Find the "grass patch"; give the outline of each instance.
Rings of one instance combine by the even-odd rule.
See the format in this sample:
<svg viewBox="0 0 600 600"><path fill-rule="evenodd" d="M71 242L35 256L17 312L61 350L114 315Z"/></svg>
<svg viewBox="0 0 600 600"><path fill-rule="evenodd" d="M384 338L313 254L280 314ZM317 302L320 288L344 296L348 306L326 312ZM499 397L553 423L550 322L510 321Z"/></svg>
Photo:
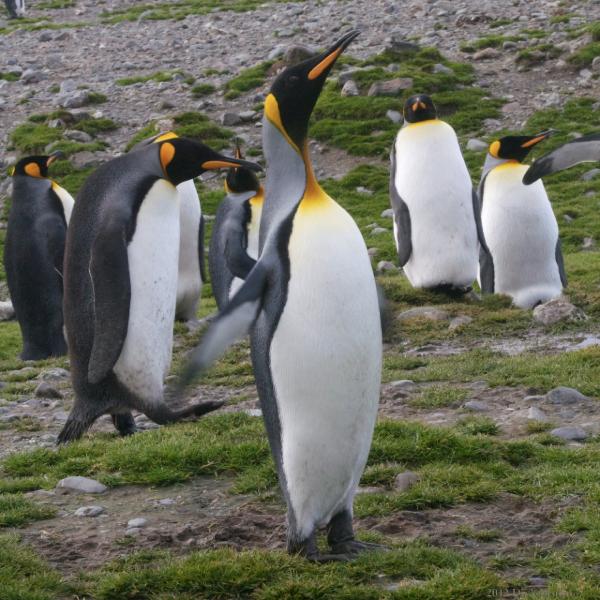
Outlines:
<svg viewBox="0 0 600 600"><path fill-rule="evenodd" d="M508 36L498 35L489 35L491 36L486 36L473 41L461 44L460 49L466 53L473 53L479 50L487 48L501 48L505 42L509 41L514 42L522 41L524 39L519 35L512 35Z"/></svg>
<svg viewBox="0 0 600 600"><path fill-rule="evenodd" d="M20 75L16 74L17 73L4 72L0 72L0 80L10 81L15 82L13 81L17 81L20 79Z"/></svg>
<svg viewBox="0 0 600 600"><path fill-rule="evenodd" d="M417 396L408 401L410 405L418 408L432 409L446 407L457 406L467 398L468 392L463 389L437 385L429 387L424 390Z"/></svg>
<svg viewBox="0 0 600 600"><path fill-rule="evenodd" d="M214 85L207 83L202 83L194 86L191 90L193 96L197 98L204 97L213 93L216 89Z"/></svg>
<svg viewBox="0 0 600 600"><path fill-rule="evenodd" d="M265 81L266 76L274 61L265 61L252 67L243 70L235 77L228 81L225 85L225 98L229 99L233 99L248 91L256 88L262 86Z"/></svg>
<svg viewBox="0 0 600 600"><path fill-rule="evenodd" d="M38 505L17 493L0 493L0 527L18 527L35 520L46 519L53 517L56 512L54 508L42 506Z"/></svg>
<svg viewBox="0 0 600 600"><path fill-rule="evenodd" d="M191 85L194 81L193 77L184 73L184 72L179 69L169 71L159 71L152 74L118 79L115 81L116 85L123 86L127 86L139 83L144 83L149 81L160 82L169 82L174 80L178 76L182 77L185 82Z"/></svg>

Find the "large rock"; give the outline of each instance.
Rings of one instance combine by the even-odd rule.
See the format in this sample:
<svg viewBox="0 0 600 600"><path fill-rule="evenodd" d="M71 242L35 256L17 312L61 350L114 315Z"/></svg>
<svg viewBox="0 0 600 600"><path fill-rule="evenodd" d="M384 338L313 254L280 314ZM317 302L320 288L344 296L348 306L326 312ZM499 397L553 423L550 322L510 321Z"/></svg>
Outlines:
<svg viewBox="0 0 600 600"><path fill-rule="evenodd" d="M550 434L556 437L558 437L567 441L583 441L587 439L588 435L586 431L583 428L574 426L564 426L566 427L561 427L551 430Z"/></svg>
<svg viewBox="0 0 600 600"><path fill-rule="evenodd" d="M385 81L379 81L372 84L368 92L368 96L400 96L407 90L413 88L413 78L396 78Z"/></svg>
<svg viewBox="0 0 600 600"><path fill-rule="evenodd" d="M287 48L284 53L282 59L286 66L292 66L315 56L319 52L314 47L303 45L292 45Z"/></svg>
<svg viewBox="0 0 600 600"><path fill-rule="evenodd" d="M563 405L579 404L588 400L587 397L576 389L564 386L560 386L553 389L547 393L545 397L546 401L552 404Z"/></svg>
<svg viewBox="0 0 600 600"><path fill-rule="evenodd" d="M108 488L99 482L93 479L81 476L69 476L59 481L56 487L57 490L67 493L72 492L78 493L99 494L106 492Z"/></svg>
<svg viewBox="0 0 600 600"><path fill-rule="evenodd" d="M564 298L556 298L534 308L533 313L534 320L545 325L550 325L562 321L579 321L588 319L583 311Z"/></svg>
<svg viewBox="0 0 600 600"><path fill-rule="evenodd" d="M426 307L416 307L402 312L397 316L397 320L402 321L418 318L434 321L443 321L449 319L449 314L444 310L433 307L424 306Z"/></svg>

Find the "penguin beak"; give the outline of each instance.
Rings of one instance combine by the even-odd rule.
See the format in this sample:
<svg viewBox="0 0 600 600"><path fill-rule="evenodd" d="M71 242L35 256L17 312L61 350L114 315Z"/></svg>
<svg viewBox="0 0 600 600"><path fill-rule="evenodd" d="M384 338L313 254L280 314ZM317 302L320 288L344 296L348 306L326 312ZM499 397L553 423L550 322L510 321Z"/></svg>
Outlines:
<svg viewBox="0 0 600 600"><path fill-rule="evenodd" d="M353 30L341 38L330 47L329 49L319 56L313 59L314 64L308 73L307 77L311 81L328 74L329 71L337 59L353 40L360 34L360 30Z"/></svg>
<svg viewBox="0 0 600 600"><path fill-rule="evenodd" d="M215 159L206 161L202 163L202 168L205 170L211 170L225 168L232 168L243 167L256 172L262 171L262 167L256 163L236 158L232 158L216 155Z"/></svg>
<svg viewBox="0 0 600 600"><path fill-rule="evenodd" d="M521 144L521 148L527 149L532 147L536 145L546 139L556 131L551 129L539 133L531 138L527 141Z"/></svg>
<svg viewBox="0 0 600 600"><path fill-rule="evenodd" d="M56 151L49 155L46 161L46 167L48 167L55 161L60 159L64 159L65 157L64 153L61 151Z"/></svg>

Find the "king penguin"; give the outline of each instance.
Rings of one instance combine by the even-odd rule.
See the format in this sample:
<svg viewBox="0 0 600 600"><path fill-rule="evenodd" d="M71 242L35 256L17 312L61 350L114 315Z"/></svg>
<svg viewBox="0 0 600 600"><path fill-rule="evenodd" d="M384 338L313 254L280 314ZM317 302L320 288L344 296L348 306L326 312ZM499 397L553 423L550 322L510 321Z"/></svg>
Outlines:
<svg viewBox="0 0 600 600"><path fill-rule="evenodd" d="M220 155L204 145L185 138L173 138L116 158L99 167L85 182L77 197L67 237L65 260L65 286L64 309L75 401L67 421L58 438L59 444L80 437L98 416L109 412L119 433L128 434L136 430L130 410L136 409L158 423L167 423L192 415L201 415L220 406L222 402L205 402L178 410L171 410L163 400L163 382L171 362L179 248L179 196L175 186L210 169L227 168L239 165L259 169L257 165Z"/></svg>
<svg viewBox="0 0 600 600"><path fill-rule="evenodd" d="M523 177L523 183L529 185L541 178L566 169L584 162L593 162L600 161L600 133L597 132L580 137L564 144L545 155L535 160Z"/></svg>
<svg viewBox="0 0 600 600"><path fill-rule="evenodd" d="M176 185L179 195L180 217L180 236L179 259L177 286L177 298L175 318L181 321L191 321L196 319L198 305L201 295L203 283L206 279L204 264L204 241L205 223L198 194L193 180L188 180ZM144 140L131 149L135 151L152 143L157 143L178 137L175 132L166 132Z"/></svg>
<svg viewBox="0 0 600 600"><path fill-rule="evenodd" d="M377 289L366 246L358 228L348 213L322 190L315 178L308 151L307 137L309 119L328 74L337 58L359 33L352 30L322 54L288 68L277 77L265 101L263 128L263 149L268 166L260 228L260 251L258 261L234 297L209 327L199 347L193 353L183 378L185 384L197 371L206 368L227 346L251 329L252 362L266 427L288 513L288 550L317 561L345 559L374 546L356 541L353 532L353 499L369 452L378 406L382 359L382 338ZM326 525L331 554L320 555L316 542L316 530Z"/></svg>
<svg viewBox="0 0 600 600"><path fill-rule="evenodd" d="M8 218L4 258L8 287L23 338L23 350L20 357L24 360L38 360L67 353L63 330L63 260L67 228L73 206L73 199L69 193L48 177L48 168L61 154L55 153L49 156L30 156L22 159L14 166L12 201Z"/></svg>
<svg viewBox="0 0 600 600"><path fill-rule="evenodd" d="M212 289L219 309L223 310L228 301L239 288L254 265L258 256L260 219L264 200L264 191L255 173L251 170L240 167L229 169L225 183L225 188L228 193L218 208L213 226L209 250L209 267ZM238 146L235 155L238 159L243 157Z"/></svg>
<svg viewBox="0 0 600 600"><path fill-rule="evenodd" d="M543 184L540 180L529 186L524 185L522 181L529 166L521 164L533 147L547 138L552 131L545 131L533 136L507 136L495 141L490 145L484 166L479 191L481 201L482 223L490 254L480 256L480 285L484 293L501 293L511 296L515 305L527 309L560 296L567 282L562 255L557 222Z"/></svg>
<svg viewBox="0 0 600 600"><path fill-rule="evenodd" d="M397 135L391 154L390 200L394 215L393 229L400 264L413 287L452 292L464 292L469 290L477 275L479 246L486 247L479 217L478 200L459 146L456 134L452 127L437 117L436 107L429 96L420 94L407 99L404 106L404 124Z"/></svg>
<svg viewBox="0 0 600 600"><path fill-rule="evenodd" d="M6 8L9 14L10 18L22 18L25 14L25 0L5 0Z"/></svg>

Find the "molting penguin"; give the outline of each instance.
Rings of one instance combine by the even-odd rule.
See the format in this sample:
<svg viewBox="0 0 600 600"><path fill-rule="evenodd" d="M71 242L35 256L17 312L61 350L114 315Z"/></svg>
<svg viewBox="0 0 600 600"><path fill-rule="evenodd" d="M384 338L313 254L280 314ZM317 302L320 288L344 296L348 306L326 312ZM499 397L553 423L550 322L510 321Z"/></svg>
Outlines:
<svg viewBox="0 0 600 600"><path fill-rule="evenodd" d="M35 360L66 354L67 350L63 330L63 260L67 227L73 206L73 199L68 192L48 178L48 168L61 154L56 153L49 156L32 156L21 159L14 168L12 201L9 213L4 256L4 262L9 290L23 339L22 360Z"/></svg>
<svg viewBox="0 0 600 600"><path fill-rule="evenodd" d="M563 262L557 222L542 182L538 181L527 187L522 181L528 167L521 163L533 147L551 134L549 130L533 136L507 136L491 143L485 164L479 190L481 204L483 228L490 254L480 256L480 285L484 293L503 293L511 296L516 306L527 309L559 296L567 283Z"/></svg>
<svg viewBox="0 0 600 600"><path fill-rule="evenodd" d="M199 348L194 352L183 382L208 365L233 341L251 329L252 361L268 435L288 511L288 550L315 560L343 559L373 546L355 541L352 527L353 500L369 451L378 407L382 354L382 340L377 290L367 250L358 227L348 213L322 190L315 178L308 152L307 136L309 119L331 67L359 32L353 31L340 39L324 53L289 68L277 77L265 102L263 126L263 148L268 165L265 199L261 218L259 258L240 289L208 329ZM316 542L316 530L326 525L331 555L319 555Z"/></svg>
<svg viewBox="0 0 600 600"><path fill-rule="evenodd" d="M176 185L179 193L180 219L180 237L176 311L175 316L177 320L188 321L195 319L202 290L202 284L206 279L204 265L204 236L205 224L197 191L193 180L188 180ZM166 132L142 141L132 148L133 152L152 143L156 143L179 137L173 132Z"/></svg>
<svg viewBox="0 0 600 600"><path fill-rule="evenodd" d="M578 138L562 145L551 152L535 160L523 177L523 183L529 185L541 178L569 168L583 162L593 162L600 161L600 133L593 133Z"/></svg>
<svg viewBox="0 0 600 600"><path fill-rule="evenodd" d="M135 426L130 410L137 409L158 423L170 422L192 415L200 415L220 407L221 402L208 402L173 411L163 401L163 381L170 365L176 297L179 244L179 196L175 186L199 175L207 169L227 168L239 165L258 169L258 165L222 156L202 144L181 137L161 142L119 157L101 166L84 183L73 212L67 240L65 259L65 291L64 308L75 400L71 413L59 437L59 443L78 438L101 414L110 413L117 428L122 434L133 433Z"/></svg>
<svg viewBox="0 0 600 600"><path fill-rule="evenodd" d="M228 194L218 207L213 227L209 250L209 268L212 290L221 311L240 286L254 265L258 256L260 218L264 199L263 189L255 173L248 169L240 167L230 169L226 178L225 187ZM242 158L241 151L236 147L236 158Z"/></svg>
<svg viewBox="0 0 600 600"><path fill-rule="evenodd" d="M405 123L398 133L391 154L390 200L394 213L394 234L400 264L413 287L464 291L469 290L477 275L479 245L485 247L479 216L478 201L454 131L451 126L437 118L436 108L428 96L420 94L407 99L404 108Z"/></svg>

